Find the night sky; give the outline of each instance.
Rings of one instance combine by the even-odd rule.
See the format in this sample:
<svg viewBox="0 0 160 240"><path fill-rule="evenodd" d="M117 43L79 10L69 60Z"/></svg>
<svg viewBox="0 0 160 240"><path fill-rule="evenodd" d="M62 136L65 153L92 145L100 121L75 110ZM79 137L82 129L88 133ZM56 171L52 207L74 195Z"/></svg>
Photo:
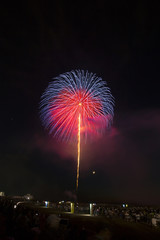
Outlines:
<svg viewBox="0 0 160 240"><path fill-rule="evenodd" d="M0 44L1 114L0 184L0 191L4 191L8 195L23 195L30 192L38 199L58 200L75 198L76 162L76 147L72 144L59 143L47 135L49 134L42 127L39 117L39 105L40 97L50 81L61 73L75 69L83 69L96 74L106 80L115 99L115 114L112 128L100 139L82 145L82 156L80 168L79 195L79 201L100 201L117 202L122 201L149 204L160 204L160 108L159 91L160 71L159 67L160 49L159 43L160 27L159 8L151 2L147 5L140 1L135 2L132 6L122 1L117 2L100 0L96 1L88 1L84 4L70 1L22 1L18 6L13 0L11 6L7 3L0 6ZM94 169L96 174L91 174Z"/></svg>

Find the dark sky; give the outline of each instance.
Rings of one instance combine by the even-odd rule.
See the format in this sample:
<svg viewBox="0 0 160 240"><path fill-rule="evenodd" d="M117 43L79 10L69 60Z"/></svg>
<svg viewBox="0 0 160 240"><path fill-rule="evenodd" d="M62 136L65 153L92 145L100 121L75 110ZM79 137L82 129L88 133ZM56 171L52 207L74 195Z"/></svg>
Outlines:
<svg viewBox="0 0 160 240"><path fill-rule="evenodd" d="M1 90L1 119L0 184L0 191L4 191L8 195L21 195L29 193L40 199L58 200L64 198L74 197L76 170L76 151L75 146L58 143L49 137L40 124L38 108L41 95L51 79L61 73L75 69L83 69L96 74L106 80L115 98L115 114L112 128L102 139L82 145L82 154L80 176L79 199L83 201L126 201L151 204L160 204L160 116L159 83L160 76L159 63L160 52L159 41L160 29L159 8L153 3L148 4L143 1L138 1L132 5L122 1L117 2L100 0L96 1L88 1L84 4L70 1L40 1L28 0L17 6L13 0L11 6L7 3L0 6L0 68ZM96 174L92 175L94 169Z"/></svg>

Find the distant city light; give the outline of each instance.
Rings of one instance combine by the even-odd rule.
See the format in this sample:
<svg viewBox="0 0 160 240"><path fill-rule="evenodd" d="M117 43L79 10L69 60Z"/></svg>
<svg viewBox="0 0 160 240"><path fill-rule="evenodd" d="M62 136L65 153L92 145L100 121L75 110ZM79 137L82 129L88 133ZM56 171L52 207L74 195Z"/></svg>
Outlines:
<svg viewBox="0 0 160 240"><path fill-rule="evenodd" d="M27 200L33 200L34 199L33 195L29 194L24 195L24 198Z"/></svg>
<svg viewBox="0 0 160 240"><path fill-rule="evenodd" d="M125 207L127 208L128 206L128 204L122 204L122 207L126 208Z"/></svg>
<svg viewBox="0 0 160 240"><path fill-rule="evenodd" d="M48 201L45 201L45 207L48 207L49 203Z"/></svg>
<svg viewBox="0 0 160 240"><path fill-rule="evenodd" d="M91 172L93 173L94 176L96 172L95 171Z"/></svg>

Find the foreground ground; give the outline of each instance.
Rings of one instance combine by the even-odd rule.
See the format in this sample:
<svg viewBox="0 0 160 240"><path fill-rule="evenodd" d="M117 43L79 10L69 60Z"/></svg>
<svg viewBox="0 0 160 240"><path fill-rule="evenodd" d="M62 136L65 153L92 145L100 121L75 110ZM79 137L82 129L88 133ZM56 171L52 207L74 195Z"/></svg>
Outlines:
<svg viewBox="0 0 160 240"><path fill-rule="evenodd" d="M158 228L152 227L145 224L139 223L126 222L122 220L118 219L106 219L105 217L101 217L81 216L68 214L67 216L66 213L63 217L70 220L69 221L73 228L77 229L78 236L83 228L85 231L86 239L91 239L122 240L128 240L132 239L141 240L156 240L160 239L160 229Z"/></svg>
<svg viewBox="0 0 160 240"><path fill-rule="evenodd" d="M106 215L92 216L89 214L73 214L56 210L52 208L40 207L33 204L29 205L23 204L19 204L15 205L15 202L11 201L7 199L1 199L0 204L0 240L23 240L27 239L34 240L50 240L54 239L61 240L99 240L97 239L106 240L160 240L160 227L158 226L156 227L151 225L151 222L140 222L128 220L117 215Z"/></svg>

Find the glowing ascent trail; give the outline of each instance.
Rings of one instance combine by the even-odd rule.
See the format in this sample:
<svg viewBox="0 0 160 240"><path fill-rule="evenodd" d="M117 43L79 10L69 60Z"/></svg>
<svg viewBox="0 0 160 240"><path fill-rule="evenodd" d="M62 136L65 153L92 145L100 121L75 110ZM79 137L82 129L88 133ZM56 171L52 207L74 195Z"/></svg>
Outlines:
<svg viewBox="0 0 160 240"><path fill-rule="evenodd" d="M77 136L78 138L77 151L78 149L77 154L77 173L76 186L76 190L78 190L78 186L79 176L79 172L80 158L80 132L81 122L80 124L81 119L81 115L79 113L78 122L78 135Z"/></svg>

